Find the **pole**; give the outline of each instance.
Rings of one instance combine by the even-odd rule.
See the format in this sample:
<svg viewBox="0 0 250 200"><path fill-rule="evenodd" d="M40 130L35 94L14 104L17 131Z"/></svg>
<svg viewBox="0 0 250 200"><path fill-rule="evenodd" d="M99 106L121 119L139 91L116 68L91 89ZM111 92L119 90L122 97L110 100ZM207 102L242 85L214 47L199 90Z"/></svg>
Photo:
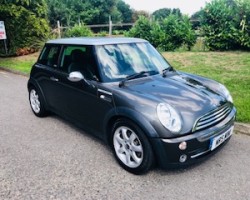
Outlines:
<svg viewBox="0 0 250 200"><path fill-rule="evenodd" d="M58 33L58 38L61 38L61 34L60 21L58 19L57 23Z"/></svg>
<svg viewBox="0 0 250 200"><path fill-rule="evenodd" d="M6 39L4 39L5 52L7 56L8 51L7 46Z"/></svg>
<svg viewBox="0 0 250 200"><path fill-rule="evenodd" d="M109 36L112 36L112 23L111 16L109 16Z"/></svg>

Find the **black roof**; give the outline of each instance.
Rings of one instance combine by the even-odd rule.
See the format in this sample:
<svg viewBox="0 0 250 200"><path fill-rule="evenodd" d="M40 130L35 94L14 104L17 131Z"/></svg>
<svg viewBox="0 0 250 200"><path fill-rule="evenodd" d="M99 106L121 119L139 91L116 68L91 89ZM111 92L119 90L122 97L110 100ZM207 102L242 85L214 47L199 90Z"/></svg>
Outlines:
<svg viewBox="0 0 250 200"><path fill-rule="evenodd" d="M119 37L78 37L76 38L66 38L50 40L46 43L49 44L65 44L84 45L97 45L114 44L131 43L148 42L145 40L137 38Z"/></svg>

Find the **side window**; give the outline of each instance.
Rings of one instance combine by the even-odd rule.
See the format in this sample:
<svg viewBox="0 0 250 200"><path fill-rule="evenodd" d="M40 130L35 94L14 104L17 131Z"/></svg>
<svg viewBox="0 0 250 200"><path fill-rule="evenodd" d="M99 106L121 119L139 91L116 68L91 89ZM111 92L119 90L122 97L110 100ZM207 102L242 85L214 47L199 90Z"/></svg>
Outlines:
<svg viewBox="0 0 250 200"><path fill-rule="evenodd" d="M58 46L45 46L39 58L38 63L51 67L57 67L58 58L60 51L60 47Z"/></svg>
<svg viewBox="0 0 250 200"><path fill-rule="evenodd" d="M60 69L66 73L70 73L74 71L78 71L82 73L86 79L99 81L99 77L96 62L93 55L92 46L65 46L63 50L62 59L61 58Z"/></svg>

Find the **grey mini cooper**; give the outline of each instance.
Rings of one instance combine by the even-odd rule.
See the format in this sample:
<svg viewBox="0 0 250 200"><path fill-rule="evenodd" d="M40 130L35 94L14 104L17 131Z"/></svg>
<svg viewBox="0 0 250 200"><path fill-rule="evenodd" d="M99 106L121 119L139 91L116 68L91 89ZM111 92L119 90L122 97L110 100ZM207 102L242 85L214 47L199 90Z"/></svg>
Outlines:
<svg viewBox="0 0 250 200"><path fill-rule="evenodd" d="M236 112L232 98L225 86L207 78L175 70L161 55L156 49L145 40L132 38L69 38L47 41L37 61L32 68L28 83L29 99L32 110L36 116L41 117L46 116L50 111L70 121L88 132L102 139L110 145L119 164L126 170L135 174L145 173L155 164L163 168L178 167L193 163L205 158L222 147L229 139L233 132L233 128Z"/></svg>

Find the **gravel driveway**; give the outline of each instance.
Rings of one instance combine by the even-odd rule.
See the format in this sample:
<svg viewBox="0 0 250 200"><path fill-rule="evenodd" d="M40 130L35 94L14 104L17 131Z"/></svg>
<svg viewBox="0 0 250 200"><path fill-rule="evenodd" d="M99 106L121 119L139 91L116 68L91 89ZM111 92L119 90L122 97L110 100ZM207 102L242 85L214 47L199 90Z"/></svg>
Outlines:
<svg viewBox="0 0 250 200"><path fill-rule="evenodd" d="M197 199L208 200L233 199L250 200L250 136L244 135L234 135L227 145L215 155L208 160L200 164L184 170L172 171L164 171L155 169L142 176L135 176L121 169L114 159L110 150L105 144L80 130L69 123L56 116L50 116L46 118L38 118L33 115L28 103L28 93L26 88L27 78L0 70L0 199L68 199L116 199L178 199L193 200Z"/></svg>

